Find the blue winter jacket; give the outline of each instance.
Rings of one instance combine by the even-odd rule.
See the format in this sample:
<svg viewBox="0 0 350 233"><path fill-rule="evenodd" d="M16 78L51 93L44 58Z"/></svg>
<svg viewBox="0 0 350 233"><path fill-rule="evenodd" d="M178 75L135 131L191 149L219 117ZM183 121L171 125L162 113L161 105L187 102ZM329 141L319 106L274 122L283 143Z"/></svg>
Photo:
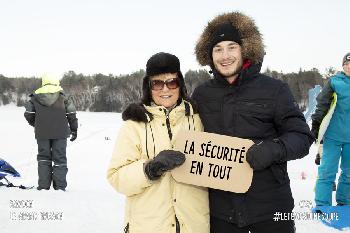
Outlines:
<svg viewBox="0 0 350 233"><path fill-rule="evenodd" d="M326 137L339 141L344 142L350 142L350 76L346 76L343 72L339 72L330 79L330 85L332 89L337 95L337 101L335 109L329 125L325 134L325 138Z"/></svg>

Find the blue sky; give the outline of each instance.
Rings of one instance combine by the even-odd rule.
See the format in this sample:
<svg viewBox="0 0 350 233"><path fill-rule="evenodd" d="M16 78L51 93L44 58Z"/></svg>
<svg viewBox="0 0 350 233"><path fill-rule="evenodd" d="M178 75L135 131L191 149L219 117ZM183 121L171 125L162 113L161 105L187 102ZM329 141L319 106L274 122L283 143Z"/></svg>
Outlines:
<svg viewBox="0 0 350 233"><path fill-rule="evenodd" d="M266 47L266 54L263 67L285 72L297 72L301 66L304 69L318 68L322 72L331 66L341 70L341 61L344 54L350 51L350 32L349 28L350 0L317 0L285 0L244 0L236 1L211 0L192 1L186 0L168 1L152 0L144 1L128 0L121 1L113 0L0 0L0 74L11 77L20 76L36 76L46 72L60 74L72 70L78 73L91 74L100 73L116 75L130 73L144 68L147 60L152 54L160 51L171 52L180 58L183 73L188 70L201 68L196 61L193 53L195 44L208 21L222 12L240 11L254 18L263 36Z"/></svg>

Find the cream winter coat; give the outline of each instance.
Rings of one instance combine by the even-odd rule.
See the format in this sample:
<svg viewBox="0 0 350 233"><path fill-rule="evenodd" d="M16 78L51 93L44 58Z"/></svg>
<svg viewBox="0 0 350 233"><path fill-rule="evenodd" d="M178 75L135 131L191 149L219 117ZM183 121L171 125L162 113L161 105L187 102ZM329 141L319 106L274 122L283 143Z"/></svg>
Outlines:
<svg viewBox="0 0 350 233"><path fill-rule="evenodd" d="M135 119L133 120L126 120L120 131L117 139L108 171L108 180L113 187L120 193L126 195L125 223L125 231L132 233L176 233L176 223L175 218L177 218L180 226L180 233L209 233L209 218L208 195L206 188L180 183L174 180L170 172L165 172L159 180L153 181L148 180L144 172L143 166L148 160L153 159L161 150L173 149L177 134L181 130L189 130L204 131L198 114L194 114L191 106L188 102L184 101L172 110L167 117L165 107L155 106L143 106L149 114L140 116L141 112L129 111L130 116L126 116L126 119ZM140 118L148 119L141 122Z"/></svg>

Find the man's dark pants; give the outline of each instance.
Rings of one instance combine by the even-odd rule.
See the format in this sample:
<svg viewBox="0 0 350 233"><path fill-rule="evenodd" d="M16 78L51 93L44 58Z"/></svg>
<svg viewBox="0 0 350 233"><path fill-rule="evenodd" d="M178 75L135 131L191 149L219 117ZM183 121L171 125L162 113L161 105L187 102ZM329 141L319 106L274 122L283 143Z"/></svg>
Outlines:
<svg viewBox="0 0 350 233"><path fill-rule="evenodd" d="M38 183L38 189L50 189L51 181L53 184L53 188L57 190L60 189L64 191L67 185L66 176L68 171L66 153L67 139L66 138L62 139L37 139L38 149L38 153L37 157L38 163L38 174L39 178Z"/></svg>

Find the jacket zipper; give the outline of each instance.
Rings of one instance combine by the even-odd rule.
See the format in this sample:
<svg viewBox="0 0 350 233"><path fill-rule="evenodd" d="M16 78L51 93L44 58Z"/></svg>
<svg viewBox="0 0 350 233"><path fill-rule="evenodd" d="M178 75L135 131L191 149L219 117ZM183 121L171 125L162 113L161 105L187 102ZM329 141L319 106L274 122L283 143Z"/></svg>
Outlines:
<svg viewBox="0 0 350 233"><path fill-rule="evenodd" d="M175 214L176 228L176 233L180 233L180 224Z"/></svg>
<svg viewBox="0 0 350 233"><path fill-rule="evenodd" d="M124 229L124 233L129 233L129 224L128 222Z"/></svg>
<svg viewBox="0 0 350 233"><path fill-rule="evenodd" d="M172 138L172 135L170 123L169 114L170 112L165 109L164 112L165 110L166 118L166 124L168 132L168 134L171 142Z"/></svg>

